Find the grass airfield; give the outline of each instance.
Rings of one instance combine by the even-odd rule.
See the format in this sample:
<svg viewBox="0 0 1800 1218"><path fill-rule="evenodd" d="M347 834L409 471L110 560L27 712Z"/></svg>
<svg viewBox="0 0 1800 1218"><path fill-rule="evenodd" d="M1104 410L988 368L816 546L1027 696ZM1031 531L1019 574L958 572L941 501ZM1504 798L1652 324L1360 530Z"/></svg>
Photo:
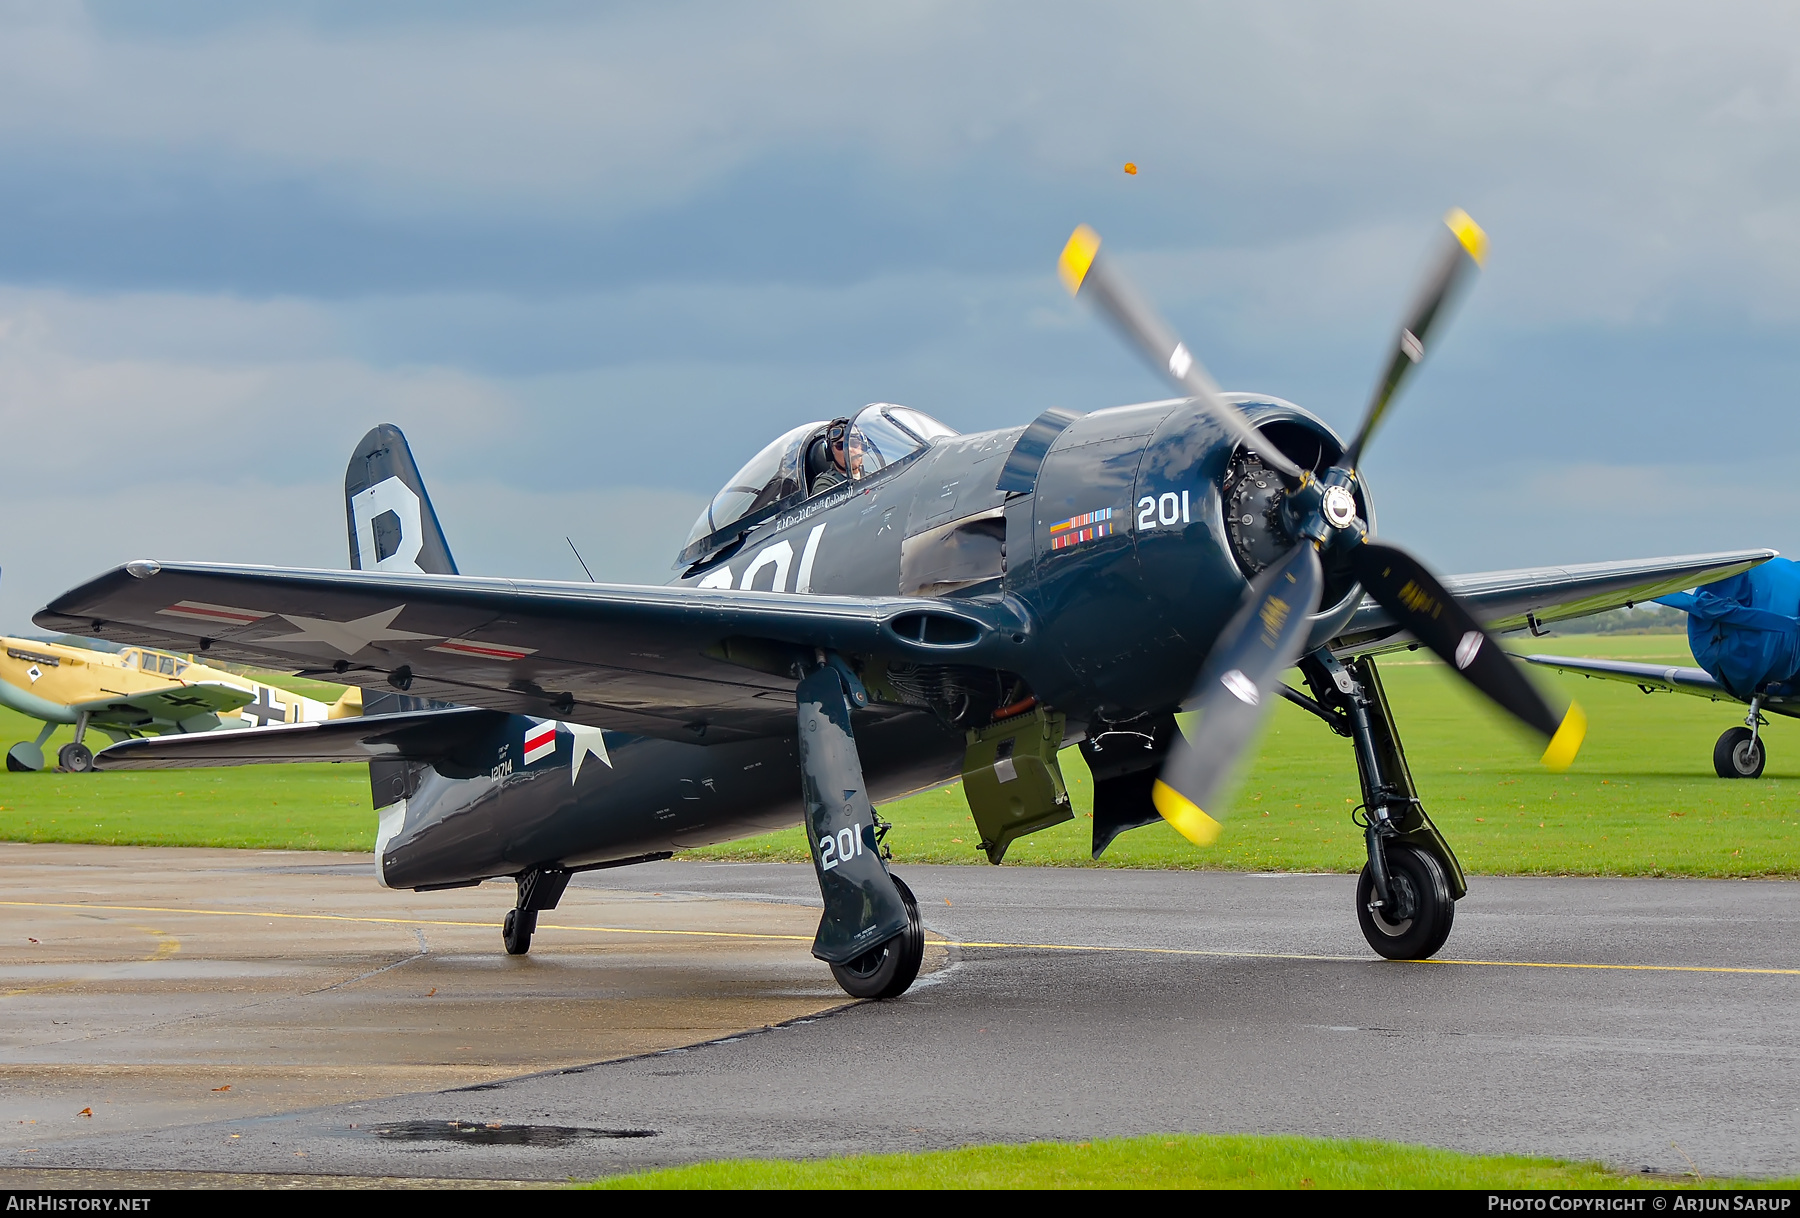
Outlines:
<svg viewBox="0 0 1800 1218"><path fill-rule="evenodd" d="M1556 776L1537 763L1539 746L1423 652L1387 656L1381 667L1424 804L1471 873L1749 877L1800 875L1800 724L1776 717L1766 730L1771 762L1759 781L1723 781L1711 773L1711 748L1720 731L1742 720L1742 707L1678 695L1645 695L1627 684L1536 673L1549 690L1581 701L1591 720L1586 745L1572 770ZM212 770L0 775L0 840L364 851L372 849L375 828L363 766L299 765ZM1160 823L1121 836L1097 865L1090 858L1092 784L1077 749L1063 754L1076 819L1014 843L1008 864L1349 872L1362 866L1362 837L1349 820L1357 784L1350 745L1296 707L1280 701L1232 805L1225 834L1213 848L1196 849ZM896 862L986 863L959 788L951 787L884 806ZM1684 636L1677 634L1509 637L1513 650L1692 664ZM806 844L798 827L693 853L698 857L805 862ZM0 711L0 741L35 737L35 722ZM70 734L62 728L46 748L47 755ZM329 690L308 682L312 697Z"/></svg>
<svg viewBox="0 0 1800 1218"><path fill-rule="evenodd" d="M808 1160L728 1160L612 1177L588 1186L600 1189L1122 1189L1449 1189L1564 1190L1793 1188L1795 1181L1718 1180L1694 1174L1678 1177L1620 1173L1598 1164L1519 1156L1480 1155L1388 1142L1282 1136L1156 1134L1076 1143L1039 1142L1022 1145L976 1146L947 1151Z"/></svg>

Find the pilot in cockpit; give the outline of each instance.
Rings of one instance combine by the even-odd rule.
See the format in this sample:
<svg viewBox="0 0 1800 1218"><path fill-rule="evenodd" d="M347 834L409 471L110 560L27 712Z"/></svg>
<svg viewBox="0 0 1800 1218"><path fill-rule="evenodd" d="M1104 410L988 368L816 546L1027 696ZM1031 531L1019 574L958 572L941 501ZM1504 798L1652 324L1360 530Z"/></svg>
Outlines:
<svg viewBox="0 0 1800 1218"><path fill-rule="evenodd" d="M861 457L859 437L853 436L849 418L839 418L829 425L824 436L811 444L808 456L808 470L811 480L811 493L816 495L839 485L860 474Z"/></svg>

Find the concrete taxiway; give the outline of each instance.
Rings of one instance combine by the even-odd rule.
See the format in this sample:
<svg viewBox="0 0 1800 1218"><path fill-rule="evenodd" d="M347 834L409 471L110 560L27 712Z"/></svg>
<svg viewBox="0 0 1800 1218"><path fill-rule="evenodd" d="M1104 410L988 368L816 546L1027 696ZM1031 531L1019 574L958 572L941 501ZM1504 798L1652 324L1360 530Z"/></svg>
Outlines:
<svg viewBox="0 0 1800 1218"><path fill-rule="evenodd" d="M396 919L386 955L341 964L347 989L458 961L459 1030L530 1041L542 1019L556 1068L503 1080L507 1061L482 1062L473 1086L402 1093L369 1084L342 1101L316 1092L249 1112L174 1106L116 1127L56 1110L25 1143L7 1139L5 1180L50 1182L65 1172L203 1170L385 1177L554 1180L720 1156L828 1154L1174 1130L1274 1132L1377 1137L1466 1149L1595 1158L1624 1167L1770 1176L1800 1171L1800 886L1779 882L1477 878L1440 963L1394 964L1372 958L1353 925L1351 877L952 867L901 868L949 949L948 961L899 1002L842 1006L799 939L743 940L700 948L673 937L546 931L531 961L568 988L515 987L491 940L498 888L484 893L468 947L414 959L399 936L472 894L374 894L365 909ZM810 939L817 897L808 867L670 863L581 876L567 899L643 930L663 911L684 929L749 934L752 923ZM570 1009L622 988L609 960L642 991L671 995L669 1010L701 1010L735 982L746 1005L692 1019L688 1046L666 1018L649 1053L574 1068ZM277 999L237 1016L232 1051L191 1062L192 1086L207 1083L206 1067L308 1037ZM156 942L145 938L135 1001L155 1000ZM68 903L124 903L97 881ZM406 1042L390 1037L368 1042L367 1064ZM734 1028L771 1030L706 1039L753 1003ZM45 1066L57 1051L54 1038L25 1047ZM83 1059L97 1066L109 1053L96 1043ZM805 1013L782 1023L781 1001ZM367 1016L342 1035L367 1036Z"/></svg>

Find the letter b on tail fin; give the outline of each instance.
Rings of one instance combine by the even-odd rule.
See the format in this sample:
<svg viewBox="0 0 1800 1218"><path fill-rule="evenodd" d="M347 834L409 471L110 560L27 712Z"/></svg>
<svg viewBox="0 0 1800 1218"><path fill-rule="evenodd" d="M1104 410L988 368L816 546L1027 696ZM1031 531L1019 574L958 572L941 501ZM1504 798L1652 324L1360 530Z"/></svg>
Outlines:
<svg viewBox="0 0 1800 1218"><path fill-rule="evenodd" d="M350 561L352 569L417 572L431 574L457 574L457 569L409 447L401 431L389 423L373 428L359 443L349 463L345 483Z"/></svg>

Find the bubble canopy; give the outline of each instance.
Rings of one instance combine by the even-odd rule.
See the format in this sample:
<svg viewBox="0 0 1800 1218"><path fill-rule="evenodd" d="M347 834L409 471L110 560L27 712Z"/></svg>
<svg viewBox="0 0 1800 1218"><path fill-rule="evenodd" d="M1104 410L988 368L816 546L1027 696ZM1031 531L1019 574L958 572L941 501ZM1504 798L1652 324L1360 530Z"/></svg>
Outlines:
<svg viewBox="0 0 1800 1218"><path fill-rule="evenodd" d="M754 521L777 505L804 500L809 492L808 455L815 444L824 444L829 421L816 421L796 427L774 439L738 470L697 518L683 546L681 562L690 562L716 551L736 538L732 525ZM848 481L862 481L921 452L939 438L960 434L925 413L885 402L865 406L849 422L845 447Z"/></svg>

